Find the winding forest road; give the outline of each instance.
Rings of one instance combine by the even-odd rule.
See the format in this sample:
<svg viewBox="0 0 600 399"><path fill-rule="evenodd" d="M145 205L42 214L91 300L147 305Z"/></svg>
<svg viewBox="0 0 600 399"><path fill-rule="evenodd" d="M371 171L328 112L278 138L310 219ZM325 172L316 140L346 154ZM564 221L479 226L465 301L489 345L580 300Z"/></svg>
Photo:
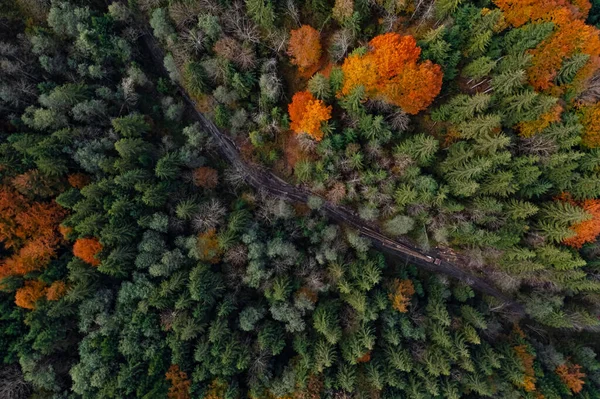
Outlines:
<svg viewBox="0 0 600 399"><path fill-rule="evenodd" d="M495 309L511 313L516 316L527 317L527 313L523 305L510 298L506 295L481 278L468 273L449 261L442 259L438 253L428 252L411 245L394 240L381 233L377 227L359 218L347 207L336 205L324 199L321 210L330 218L341 224L345 224L358 231L361 235L370 239L377 248L428 271L444 274L464 282L479 292L495 297L503 303ZM307 203L310 196L318 196L306 190L287 183L269 171L263 168L245 161L241 158L239 150L233 141L216 127L204 114L197 109L195 101L190 97L183 87L179 86L179 91L189 107L193 109L195 118L204 130L210 133L217 144L220 151L230 164L236 168L244 177L246 183L258 190L266 192L277 198L293 202ZM161 66L161 71L166 72L163 63L164 53L150 32L146 32L142 38L156 64Z"/></svg>

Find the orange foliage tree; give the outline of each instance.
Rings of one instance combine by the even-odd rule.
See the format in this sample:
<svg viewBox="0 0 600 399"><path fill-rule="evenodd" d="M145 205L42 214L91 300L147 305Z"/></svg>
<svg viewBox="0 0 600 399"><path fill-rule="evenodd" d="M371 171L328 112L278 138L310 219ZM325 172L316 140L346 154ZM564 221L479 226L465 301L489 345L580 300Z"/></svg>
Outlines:
<svg viewBox="0 0 600 399"><path fill-rule="evenodd" d="M581 207L588 213L592 215L591 219L575 224L570 227L576 234L575 236L568 238L563 241L564 244L576 248L581 248L586 243L595 241L600 234L600 199L588 199L580 202L577 202L570 200L573 204Z"/></svg>
<svg viewBox="0 0 600 399"><path fill-rule="evenodd" d="M65 215L65 211L54 202L32 202L22 195L6 187L0 187L0 240L6 249L12 252L10 256L0 262L0 279L13 275L22 275L44 268L56 254L56 250L61 241L61 237L58 230L59 224Z"/></svg>
<svg viewBox="0 0 600 399"><path fill-rule="evenodd" d="M290 31L290 38L288 48L288 53L291 57L291 62L295 65L302 71L311 67L318 63L320 58L322 49L321 48L319 32L309 25L303 25L298 29Z"/></svg>
<svg viewBox="0 0 600 399"><path fill-rule="evenodd" d="M521 384L525 391L532 392L536 389L535 385L536 381L535 375L535 371L533 367L534 361L535 356L531 354L528 350L527 345L520 345L513 347L513 349L520 360L524 368L525 374L524 380Z"/></svg>
<svg viewBox="0 0 600 399"><path fill-rule="evenodd" d="M190 399L191 397L189 390L191 383L188 378L187 373L181 370L177 364L171 365L169 369L165 375L167 380L170 382L171 386L169 389L167 397L170 399Z"/></svg>
<svg viewBox="0 0 600 399"><path fill-rule="evenodd" d="M406 313L408 310L407 308L412 296L415 292L414 286L411 280L403 280L395 279L393 282L392 291L389 295L393 308L397 310L402 313Z"/></svg>
<svg viewBox="0 0 600 399"><path fill-rule="evenodd" d="M96 256L103 248L101 243L95 238L81 238L77 239L73 246L73 254L77 257L83 260L93 266L99 266L101 262Z"/></svg>
<svg viewBox="0 0 600 399"><path fill-rule="evenodd" d="M530 137L534 135L539 133L546 128L551 124L559 121L563 110L562 106L556 104L551 110L546 113L542 114L538 119L531 121L526 121L520 122L517 126L520 132L518 133L523 137Z"/></svg>
<svg viewBox="0 0 600 399"><path fill-rule="evenodd" d="M204 166L198 168L193 171L193 183L197 186L209 189L212 189L216 187L218 183L218 174L217 170L209 167Z"/></svg>
<svg viewBox="0 0 600 399"><path fill-rule="evenodd" d="M32 310L35 309L35 305L38 300L46 296L46 292L47 288L45 283L37 280L26 280L24 286L20 288L16 291L15 300L15 304L19 307Z"/></svg>
<svg viewBox="0 0 600 399"><path fill-rule="evenodd" d="M556 373L567 386L575 393L579 393L583 388L584 382L583 378L587 375L581 371L581 366L577 364L570 365L562 364L555 369Z"/></svg>
<svg viewBox="0 0 600 399"><path fill-rule="evenodd" d="M330 119L332 108L331 106L326 106L324 102L315 98L310 92L304 91L295 93L288 107L291 123L290 128L297 133L307 133L319 142L323 137L323 133L321 129L321 123Z"/></svg>
<svg viewBox="0 0 600 399"><path fill-rule="evenodd" d="M428 107L441 90L443 74L440 66L429 61L418 63L421 50L416 44L416 40L411 36L402 36L396 33L388 33L374 37L369 43L369 50L365 55L353 54L345 59L342 68L344 75L344 83L338 95L347 95L356 87L360 85L364 86L367 96L372 98L379 97L404 109L407 113L415 114Z"/></svg>
<svg viewBox="0 0 600 399"><path fill-rule="evenodd" d="M533 55L531 65L527 71L529 82L537 90L544 90L553 89L553 94L560 94L569 87L578 91L584 88L586 82L600 67L600 42L599 31L594 27L584 23L591 6L588 0L495 0L496 4L504 11L506 21L516 27L521 26L528 22L546 21L555 23L555 31L534 49L529 51ZM562 88L556 88L554 81L565 59L579 53L587 54L591 57L588 61L577 73L571 83Z"/></svg>
<svg viewBox="0 0 600 399"><path fill-rule="evenodd" d="M51 186L57 183L57 181L49 178L36 169L32 169L24 173L16 176L11 181L12 185L18 192L27 196L37 196L48 197L56 193Z"/></svg>
<svg viewBox="0 0 600 399"><path fill-rule="evenodd" d="M516 27L520 27L530 21L547 20L549 14L558 9L564 8L568 10L573 18L578 19L585 19L591 7L591 5L588 0L575 0L571 1L567 0L494 0L494 2L504 13L505 20L512 25Z"/></svg>
<svg viewBox="0 0 600 399"><path fill-rule="evenodd" d="M222 252L216 232L217 231L213 228L204 233L201 233L198 237L197 246L199 255L201 260L206 261L213 263L218 263L220 259Z"/></svg>
<svg viewBox="0 0 600 399"><path fill-rule="evenodd" d="M580 111L580 121L584 128L582 136L582 144L589 148L596 148L600 147L600 102L592 106L582 107Z"/></svg>
<svg viewBox="0 0 600 399"><path fill-rule="evenodd" d="M80 189L84 187L89 184L91 180L90 176L87 175L82 173L76 173L68 176L68 181L71 186Z"/></svg>
<svg viewBox="0 0 600 399"><path fill-rule="evenodd" d="M60 280L57 280L48 287L46 291L46 299L50 301L57 301L65 295L67 291L67 287L64 281Z"/></svg>

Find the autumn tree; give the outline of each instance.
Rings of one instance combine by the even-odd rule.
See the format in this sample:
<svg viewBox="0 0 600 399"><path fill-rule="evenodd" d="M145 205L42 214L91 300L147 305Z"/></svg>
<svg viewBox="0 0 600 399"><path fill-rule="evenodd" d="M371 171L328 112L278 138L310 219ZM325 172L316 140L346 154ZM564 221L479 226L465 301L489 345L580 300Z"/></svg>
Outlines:
<svg viewBox="0 0 600 399"><path fill-rule="evenodd" d="M411 280L402 280L396 279L393 281L392 290L390 294L389 293L389 298L392 303L392 307L402 313L406 313L408 310L407 306L409 305L412 296L415 292L414 286Z"/></svg>
<svg viewBox="0 0 600 399"><path fill-rule="evenodd" d="M573 364L569 365L565 363L558 366L555 371L560 378L574 393L578 393L582 391L584 383L586 382L582 379L587 375L581 371L581 366L577 364Z"/></svg>
<svg viewBox="0 0 600 399"><path fill-rule="evenodd" d="M46 291L46 299L50 301L57 301L65 295L67 291L67 287L66 283L62 280L57 280L48 287Z"/></svg>
<svg viewBox="0 0 600 399"><path fill-rule="evenodd" d="M19 307L32 310L35 309L35 305L38 300L46 296L46 292L47 288L46 284L38 280L26 280L24 286L20 288L16 291L15 300L15 304Z"/></svg>
<svg viewBox="0 0 600 399"><path fill-rule="evenodd" d="M582 107L580 111L580 121L583 126L582 144L589 148L595 148L600 147L600 103L590 106Z"/></svg>
<svg viewBox="0 0 600 399"><path fill-rule="evenodd" d="M515 27L519 27L529 22L551 22L555 24L554 32L535 48L529 51L532 56L531 64L527 70L527 74L530 84L537 90L547 90L565 83L577 92L583 89L586 82L600 67L600 37L596 28L584 23L591 6L588 0L495 0L496 5L503 10L506 21ZM590 56L583 60L583 65L574 65L577 67L568 82L556 81L560 70L571 57L582 54ZM554 92L561 93L565 90L561 89Z"/></svg>
<svg viewBox="0 0 600 399"><path fill-rule="evenodd" d="M365 54L355 53L345 59L342 68L344 75L344 83L338 95L347 96L358 86L364 86L367 97L374 98L382 98L386 101L402 108L406 113L415 114L428 107L441 90L443 74L440 66L429 61L418 63L421 50L416 44L416 40L411 36L402 36L396 33L388 33L374 37L369 43L369 48Z"/></svg>
<svg viewBox="0 0 600 399"><path fill-rule="evenodd" d="M58 227L65 215L65 211L55 202L32 202L24 196L4 186L0 191L0 240L6 249L10 251L11 255L0 262L0 279L12 275L23 275L31 271L43 269L56 254L56 250L61 241Z"/></svg>
<svg viewBox="0 0 600 399"><path fill-rule="evenodd" d="M536 380L535 376L534 363L535 356L530 353L528 349L527 345L518 345L513 347L514 351L521 362L524 370L524 378L521 384L524 390L528 392L532 392L536 390L536 385L535 387Z"/></svg>
<svg viewBox="0 0 600 399"><path fill-rule="evenodd" d="M212 189L216 187L218 183L218 171L210 167L203 166L198 168L193 171L193 181L194 185L208 189Z"/></svg>
<svg viewBox="0 0 600 399"><path fill-rule="evenodd" d="M180 369L178 365L172 364L169 369L165 375L166 379L170 382L171 386L169 389L167 397L170 399L190 399L191 397L189 390L191 385L191 383L186 373Z"/></svg>
<svg viewBox="0 0 600 399"><path fill-rule="evenodd" d="M88 175L81 173L75 173L68 176L68 181L71 186L77 188L77 189L81 189L90 183L91 179Z"/></svg>
<svg viewBox="0 0 600 399"><path fill-rule="evenodd" d="M302 25L299 29L293 30L289 33L291 34L288 47L288 54L290 55L292 64L297 65L301 72L317 64L321 55L320 35L318 31L309 25Z"/></svg>
<svg viewBox="0 0 600 399"><path fill-rule="evenodd" d="M321 129L322 122L329 120L331 117L332 106L326 106L324 102L315 98L310 92L306 91L295 93L292 99L292 103L289 104L288 109L291 121L290 128L297 133L306 133L314 138L315 140L320 141L323 137L323 133Z"/></svg>
<svg viewBox="0 0 600 399"><path fill-rule="evenodd" d="M202 233L198 236L197 245L199 255L201 260L206 261L213 263L217 263L220 261L220 257L222 253L222 249L220 247L218 237L214 228Z"/></svg>
<svg viewBox="0 0 600 399"><path fill-rule="evenodd" d="M594 242L600 234L600 199L588 199L575 204L583 208L584 211L592 215L592 218L573 225L570 228L577 234L572 237L568 238L563 241L564 244L576 248L581 248L585 243Z"/></svg>
<svg viewBox="0 0 600 399"><path fill-rule="evenodd" d="M523 137L530 137L541 132L553 123L560 121L560 119L563 109L560 105L557 104L549 111L541 115L539 118L532 121L525 121L521 122L516 126L519 130L519 134Z"/></svg>
<svg viewBox="0 0 600 399"><path fill-rule="evenodd" d="M95 238L81 238L77 239L73 246L73 254L77 257L83 260L89 264L93 266L99 266L101 262L97 257L97 255L103 248L101 243Z"/></svg>

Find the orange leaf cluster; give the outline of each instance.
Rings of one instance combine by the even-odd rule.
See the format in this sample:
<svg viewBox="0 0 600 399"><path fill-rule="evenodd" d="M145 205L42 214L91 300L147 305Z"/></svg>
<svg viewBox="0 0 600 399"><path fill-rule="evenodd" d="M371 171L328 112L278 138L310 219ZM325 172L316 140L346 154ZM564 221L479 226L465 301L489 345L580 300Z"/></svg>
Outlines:
<svg viewBox="0 0 600 399"><path fill-rule="evenodd" d="M288 48L288 55L290 55L292 64L297 65L301 72L302 71L311 67L318 63L321 55L321 51L320 36L319 32L309 25L303 25L298 29L290 31L290 38Z"/></svg>
<svg viewBox="0 0 600 399"><path fill-rule="evenodd" d="M582 390L585 383L583 379L586 375L585 373L581 372L581 366L576 364L572 365L562 364L555 369L556 373L561 379L574 393L578 393Z"/></svg>
<svg viewBox="0 0 600 399"><path fill-rule="evenodd" d="M595 148L600 147L600 102L592 106L583 107L580 112L580 121L584 128L582 139L582 144L589 148Z"/></svg>
<svg viewBox="0 0 600 399"><path fill-rule="evenodd" d="M9 188L3 187L0 190L0 240L8 251L12 251L12 255L0 262L0 279L13 275L23 275L35 270L39 270L46 266L56 254L56 250L61 240L58 230L59 223L65 215L65 211L54 202L47 203L37 202L32 202L20 194Z"/></svg>
<svg viewBox="0 0 600 399"><path fill-rule="evenodd" d="M218 183L218 174L217 170L209 167L204 166L198 168L193 171L193 183L197 186L209 189L212 189L216 187Z"/></svg>
<svg viewBox="0 0 600 399"><path fill-rule="evenodd" d="M508 23L516 27L519 27L531 21L547 20L549 14L558 9L562 8L567 9L573 18L578 19L585 19L591 7L589 0L575 0L571 1L567 0L494 0L494 2L504 13L504 17Z"/></svg>
<svg viewBox="0 0 600 399"><path fill-rule="evenodd" d="M534 135L539 133L546 128L551 124L559 121L563 111L563 107L557 104L551 110L546 113L542 114L539 118L533 121L524 121L519 123L517 127L520 131L520 135L523 137L530 137Z"/></svg>
<svg viewBox="0 0 600 399"><path fill-rule="evenodd" d="M103 248L102 244L95 238L81 238L77 239L73 246L73 254L87 263L93 266L99 266L101 262L96 256Z"/></svg>
<svg viewBox="0 0 600 399"><path fill-rule="evenodd" d="M371 352L369 351L362 356L357 359L356 360L357 363L366 363L370 361L371 359Z"/></svg>
<svg viewBox="0 0 600 399"><path fill-rule="evenodd" d="M525 377L522 383L524 390L528 392L532 392L536 389L535 385L536 381L534 367L533 369L534 360L535 356L528 352L526 345L520 345L513 347L513 349L522 363L525 371Z"/></svg>
<svg viewBox="0 0 600 399"><path fill-rule="evenodd" d="M49 186L57 182L51 180L36 169L33 169L14 177L11 182L13 187L15 187L18 192L24 195L32 197L37 196L49 197L55 193L53 189Z"/></svg>
<svg viewBox="0 0 600 399"><path fill-rule="evenodd" d="M591 77L600 65L600 42L599 31L594 27L587 25L582 20L570 18L569 12L563 9L555 13L552 19L558 28L551 36L531 51L533 57L531 66L527 70L529 81L537 90L545 90L554 86L553 82L565 59L570 57L577 53L583 53L591 56L586 65L577 72L573 85L580 86Z"/></svg>
<svg viewBox="0 0 600 399"><path fill-rule="evenodd" d="M588 199L583 201L573 203L579 206L592 215L591 219L575 224L570 227L576 234L575 236L568 238L563 241L564 244L575 248L581 248L586 243L595 241L600 234L600 199Z"/></svg>
<svg viewBox="0 0 600 399"><path fill-rule="evenodd" d="M57 301L65 295L67 291L67 287L64 281L60 280L57 280L48 287L46 291L46 299L50 301Z"/></svg>
<svg viewBox="0 0 600 399"><path fill-rule="evenodd" d="M227 385L221 381L217 379L216 379L212 381L208 391L204 398L207 399L224 399L226 393L227 387Z"/></svg>
<svg viewBox="0 0 600 399"><path fill-rule="evenodd" d="M40 281L36 280L26 280L24 287L19 288L16 292L15 299L15 304L19 307L32 310L35 309L35 305L38 300L46 296L46 284Z"/></svg>
<svg viewBox="0 0 600 399"><path fill-rule="evenodd" d="M168 399L190 399L191 397L189 390L191 383L188 378L187 373L180 370L179 366L175 364L176 365L171 365L169 369L165 375L167 380L169 380L171 384L167 395Z"/></svg>
<svg viewBox="0 0 600 399"><path fill-rule="evenodd" d="M323 133L321 130L321 123L330 119L332 108L331 106L326 106L324 102L315 98L310 92L304 91L295 93L288 107L291 122L290 127L297 133L306 133L313 137L315 140L320 141L323 137Z"/></svg>
<svg viewBox="0 0 600 399"><path fill-rule="evenodd" d="M370 48L366 55L353 54L345 59L342 68L344 75L344 84L339 94L347 95L356 87L360 85L364 86L368 97L381 97L387 101L404 109L407 113L416 114L428 107L441 90L443 74L440 66L429 61L418 63L421 50L416 44L416 40L411 36L402 36L396 33L388 33L374 37L369 43Z"/></svg>
<svg viewBox="0 0 600 399"><path fill-rule="evenodd" d="M408 310L407 308L412 296L415 292L414 286L411 280L403 280L395 279L393 283L392 291L389 295L393 308L397 310L402 313L406 313Z"/></svg>
<svg viewBox="0 0 600 399"><path fill-rule="evenodd" d="M218 263L220 259L222 252L216 232L217 231L213 228L204 233L201 233L198 237L197 246L199 254L201 260L213 263Z"/></svg>
<svg viewBox="0 0 600 399"><path fill-rule="evenodd" d="M78 189L81 189L90 183L91 179L89 176L82 173L76 173L68 176L68 181L71 186Z"/></svg>
<svg viewBox="0 0 600 399"><path fill-rule="evenodd" d="M504 12L506 20L514 26L518 27L528 22L546 21L555 23L555 32L530 52L533 56L531 65L527 71L529 81L536 90L547 90L555 87L554 80L564 61L577 53L582 53L590 55L587 64L578 71L572 83L568 85L577 91L581 90L585 85L586 81L600 68L600 43L599 30L584 23L591 6L588 0L495 0L495 2ZM553 94L561 94L565 88L555 89Z"/></svg>
<svg viewBox="0 0 600 399"><path fill-rule="evenodd" d="M318 301L318 296L317 292L314 291L309 288L304 286L299 289L295 294L297 298L303 297L309 300L310 302L315 303Z"/></svg>

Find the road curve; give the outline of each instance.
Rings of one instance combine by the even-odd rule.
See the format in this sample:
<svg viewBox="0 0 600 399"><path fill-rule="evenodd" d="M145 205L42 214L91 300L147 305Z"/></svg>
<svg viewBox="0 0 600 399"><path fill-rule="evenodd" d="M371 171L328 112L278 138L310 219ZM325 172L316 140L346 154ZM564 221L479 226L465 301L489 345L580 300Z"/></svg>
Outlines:
<svg viewBox="0 0 600 399"><path fill-rule="evenodd" d="M441 273L462 281L481 293L495 297L503 303L497 309L513 314L518 317L528 317L524 306L509 297L483 279L469 273L452 263L441 258L439 254L428 252L406 243L402 243L382 234L377 227L359 218L347 207L336 205L320 197L324 200L321 209L328 217L339 223L347 225L359 232L363 236L369 238L377 248L393 256L407 261L421 268L432 272ZM217 128L204 114L197 109L195 101L190 97L183 87L178 85L179 92L193 112L195 118L204 130L211 134L223 156L243 175L246 183L258 190L264 191L278 198L288 201L306 203L311 196L319 196L306 190L287 183L269 171L257 165L246 162L241 158L239 150L231 139ZM163 63L164 53L150 32L146 32L142 37L143 41L154 61L154 65L160 65L161 70L166 74Z"/></svg>

